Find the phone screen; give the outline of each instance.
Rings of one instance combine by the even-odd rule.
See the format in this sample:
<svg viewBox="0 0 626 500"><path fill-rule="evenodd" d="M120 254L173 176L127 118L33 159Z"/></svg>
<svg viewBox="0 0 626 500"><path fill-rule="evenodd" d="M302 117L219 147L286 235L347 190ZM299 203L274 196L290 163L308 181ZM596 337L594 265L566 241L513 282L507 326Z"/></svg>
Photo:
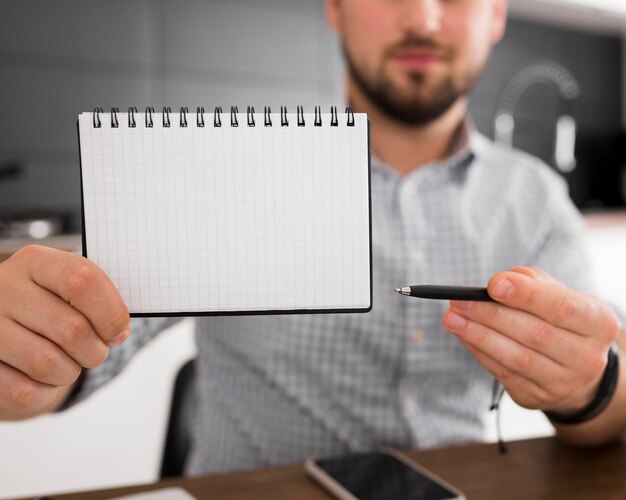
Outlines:
<svg viewBox="0 0 626 500"><path fill-rule="evenodd" d="M391 498L399 500L440 500L457 498L458 495L392 456L384 453L367 453L338 458L324 459L315 460L316 465L332 477L353 495L361 500L375 500Z"/></svg>

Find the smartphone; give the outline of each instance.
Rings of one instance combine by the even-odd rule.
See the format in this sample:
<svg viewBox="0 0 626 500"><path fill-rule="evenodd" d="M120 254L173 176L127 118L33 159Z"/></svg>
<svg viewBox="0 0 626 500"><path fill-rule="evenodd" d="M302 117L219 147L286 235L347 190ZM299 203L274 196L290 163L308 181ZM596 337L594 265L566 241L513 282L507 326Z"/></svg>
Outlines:
<svg viewBox="0 0 626 500"><path fill-rule="evenodd" d="M310 458L305 463L305 469L309 475L317 481L338 499L345 500L465 500L465 495L455 488L395 450L385 448L380 451L334 458Z"/></svg>

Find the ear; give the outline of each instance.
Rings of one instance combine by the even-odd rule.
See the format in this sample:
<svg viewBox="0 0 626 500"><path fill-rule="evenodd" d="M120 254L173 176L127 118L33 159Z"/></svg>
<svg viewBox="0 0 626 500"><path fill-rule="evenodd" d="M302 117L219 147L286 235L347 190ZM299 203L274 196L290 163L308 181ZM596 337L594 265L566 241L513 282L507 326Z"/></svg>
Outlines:
<svg viewBox="0 0 626 500"><path fill-rule="evenodd" d="M505 32L508 9L508 0L493 0L492 10L493 8L493 21L491 33L491 40L494 45L498 43L502 38Z"/></svg>
<svg viewBox="0 0 626 500"><path fill-rule="evenodd" d="M339 12L340 0L325 0L325 7L326 19L327 23L332 30L337 34L339 30L339 24L340 14Z"/></svg>

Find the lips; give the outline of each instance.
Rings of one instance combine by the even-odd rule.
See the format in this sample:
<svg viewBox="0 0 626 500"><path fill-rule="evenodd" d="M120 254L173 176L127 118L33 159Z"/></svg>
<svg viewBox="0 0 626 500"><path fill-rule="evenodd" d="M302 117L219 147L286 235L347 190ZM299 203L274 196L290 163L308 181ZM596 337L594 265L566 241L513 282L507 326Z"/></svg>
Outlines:
<svg viewBox="0 0 626 500"><path fill-rule="evenodd" d="M430 68L444 61L439 53L428 50L406 50L395 53L392 58L396 62L409 69L419 69L421 70Z"/></svg>

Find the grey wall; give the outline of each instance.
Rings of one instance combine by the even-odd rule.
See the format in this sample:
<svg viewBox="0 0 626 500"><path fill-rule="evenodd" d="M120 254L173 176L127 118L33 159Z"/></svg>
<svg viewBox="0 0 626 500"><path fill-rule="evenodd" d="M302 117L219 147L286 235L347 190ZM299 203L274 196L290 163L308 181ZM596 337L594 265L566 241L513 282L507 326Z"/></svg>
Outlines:
<svg viewBox="0 0 626 500"><path fill-rule="evenodd" d="M242 111L247 106L305 106L341 104L341 62L334 37L325 24L322 0L132 0L16 0L0 2L0 164L16 158L26 166L23 178L0 182L0 210L55 209L78 214L80 201L76 123L78 113L100 105L103 109L170 105L174 110L183 105L193 110L200 104L210 111L218 104L227 109L236 104ZM479 129L491 135L491 119L501 86L523 60L548 56L564 63L581 82L584 94L577 111L582 129L608 131L620 125L620 42L615 38L583 34L512 20L506 38L496 50L486 73L474 93L471 108ZM541 100L538 105L528 102L528 123L546 122L547 108ZM526 142L533 147L541 143L541 137Z"/></svg>
<svg viewBox="0 0 626 500"><path fill-rule="evenodd" d="M280 105L328 106L340 99L340 62L334 39L325 25L322 2L306 0L192 0L181 2L170 0L55 0L22 0L0 2L0 164L17 158L25 165L25 175L18 180L0 182L0 210L41 209L67 210L78 214L80 199L76 121L78 113L101 105L104 109L169 105L175 110L184 105L194 110L201 105L208 111L220 104L225 110L236 104L242 111L250 104L261 110L264 104L278 110Z"/></svg>

